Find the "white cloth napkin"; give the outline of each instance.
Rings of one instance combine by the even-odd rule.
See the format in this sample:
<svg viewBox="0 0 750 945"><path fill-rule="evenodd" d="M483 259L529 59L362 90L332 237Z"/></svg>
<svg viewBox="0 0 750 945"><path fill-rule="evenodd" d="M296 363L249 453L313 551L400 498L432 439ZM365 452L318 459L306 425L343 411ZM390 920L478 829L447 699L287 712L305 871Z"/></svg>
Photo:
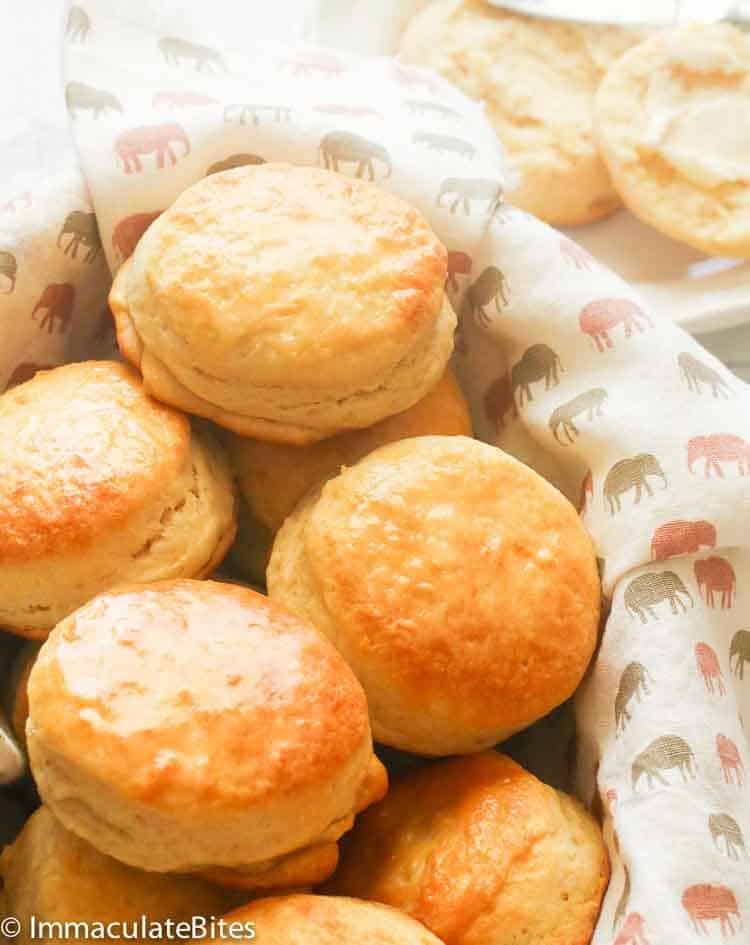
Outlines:
<svg viewBox="0 0 750 945"><path fill-rule="evenodd" d="M73 128L107 260L116 269L147 219L218 163L238 155L330 167L348 175L370 176L423 210L452 255L448 291L462 320L456 363L471 401L478 435L522 457L582 504L582 516L595 541L611 610L597 657L577 698L577 784L585 802L602 805L614 873L594 939L595 945L670 945L746 938L750 922L750 868L743 840L750 842L750 750L743 726L750 714L750 391L707 352L670 322L650 316L627 285L554 230L497 200L505 176L501 151L480 109L433 75L377 57L365 58L293 44L256 41L223 4L87 1L70 22L65 80L74 114ZM77 268L64 277L36 264L23 286L31 302L50 281L69 280L99 298L88 314L92 332L103 293L80 247L75 261L61 249L48 262ZM39 312L34 336L0 370L0 384L18 355L36 359L46 309ZM51 343L67 330L53 305ZM316 36L315 16L298 24L297 35ZM50 235L61 226L58 210L50 225Z"/></svg>

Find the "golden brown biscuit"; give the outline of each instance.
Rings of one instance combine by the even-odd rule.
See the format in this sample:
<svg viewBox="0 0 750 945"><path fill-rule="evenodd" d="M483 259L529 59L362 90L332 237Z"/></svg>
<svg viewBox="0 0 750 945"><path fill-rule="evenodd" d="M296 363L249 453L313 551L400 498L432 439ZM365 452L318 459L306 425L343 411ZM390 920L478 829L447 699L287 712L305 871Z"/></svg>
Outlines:
<svg viewBox="0 0 750 945"><path fill-rule="evenodd" d="M351 465L376 448L390 442L423 434L472 435L469 408L452 371L448 371L434 389L412 407L365 430L343 433L306 447L270 443L229 434L225 439L231 463L237 477L244 506L240 514L238 538L232 552L233 559L241 570L263 584L272 542L276 532L302 496L317 484L337 474L343 466Z"/></svg>
<svg viewBox="0 0 750 945"><path fill-rule="evenodd" d="M264 945L443 945L440 941L421 924L403 913L383 905L346 898L314 895L295 895L256 900L222 917L227 926L237 922L236 933L241 934L243 925L254 931L256 940ZM216 938L213 945L227 940Z"/></svg>
<svg viewBox="0 0 750 945"><path fill-rule="evenodd" d="M450 945L582 945L590 940L610 873L606 851L598 825L576 800L543 784L509 758L491 751L477 755L438 762L410 774L393 785L387 797L360 818L344 851L341 866L327 887L329 891L383 902L406 911Z"/></svg>
<svg viewBox="0 0 750 945"><path fill-rule="evenodd" d="M596 128L601 149L621 198L634 214L665 234L709 253L750 258L750 47L750 36L727 24L692 25L658 34L632 49L609 70L596 97Z"/></svg>
<svg viewBox="0 0 750 945"><path fill-rule="evenodd" d="M92 361L64 366L40 374L0 396L0 626L29 637L44 638L57 622L99 592L123 581L147 582L164 578L203 576L218 566L236 531L233 482L222 449L208 434L192 432L186 417L148 397L137 374L121 363Z"/></svg>
<svg viewBox="0 0 750 945"><path fill-rule="evenodd" d="M113 590L94 599L57 626L42 649L30 676L27 739L31 767L43 800L64 825L106 853L136 867L159 872L203 872L224 884L256 888L317 882L329 875L336 863L336 840L352 826L354 814L384 794L386 771L373 754L364 693L344 661L320 634L258 593L236 585L181 580Z"/></svg>
<svg viewBox="0 0 750 945"><path fill-rule="evenodd" d="M5 913L16 917L21 923L21 934L13 940L21 945L28 945L32 942L60 942L56 935L42 936L31 934L31 917L38 923L45 922L128 923L121 931L121 938L139 942L154 941L134 933L143 915L148 922L185 921L195 916L218 916L239 903L239 894L211 884L197 877L160 875L134 869L100 853L92 846L64 828L43 805L30 818L13 844L4 849L0 858L0 876L3 886ZM117 936L104 939L114 941Z"/></svg>
<svg viewBox="0 0 750 945"><path fill-rule="evenodd" d="M596 641L600 590L593 547L572 505L538 474L498 449L467 437L417 437L379 448L301 502L277 534L267 574L269 596L309 619L333 641L361 681L368 698L374 737L384 744L420 754L437 755L474 752L498 742L544 715L574 692L588 664Z"/></svg>
<svg viewBox="0 0 750 945"><path fill-rule="evenodd" d="M268 164L212 174L190 187L150 226L130 260L118 272L110 297L121 350L142 372L147 389L162 400L208 418L243 435L299 444L316 441L346 429L365 427L413 405L440 380L452 350L455 316L443 292L448 253L417 210L373 184L314 168Z"/></svg>
<svg viewBox="0 0 750 945"><path fill-rule="evenodd" d="M615 27L559 22L507 12L479 0L436 0L411 21L401 40L400 59L433 68L474 99L484 103L488 117L520 177L520 186L509 193L510 202L554 225L585 224L609 215L621 204L597 149L592 128L594 94L609 65L643 36L644 32Z"/></svg>

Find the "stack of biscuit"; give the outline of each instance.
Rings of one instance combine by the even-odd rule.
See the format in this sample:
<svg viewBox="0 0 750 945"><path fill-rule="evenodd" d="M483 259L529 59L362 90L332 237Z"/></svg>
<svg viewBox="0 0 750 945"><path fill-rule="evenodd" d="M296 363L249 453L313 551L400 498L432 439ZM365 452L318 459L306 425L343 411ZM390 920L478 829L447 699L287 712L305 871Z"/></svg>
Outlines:
<svg viewBox="0 0 750 945"><path fill-rule="evenodd" d="M580 225L600 220L625 205L633 214L662 233L709 254L750 258L750 148L746 132L750 95L750 37L734 26L693 24L671 30L650 30L559 21L505 11L485 0L432 0L407 24L398 53L405 61L436 69L470 97L482 102L520 180L510 197L516 205L555 225Z"/></svg>
<svg viewBox="0 0 750 945"><path fill-rule="evenodd" d="M456 321L443 287L447 276L447 251L416 209L373 185L320 170L271 164L216 173L192 186L148 229L110 293L122 353L132 366L113 362L75 364L39 375L0 398L0 623L28 641L18 653L6 710L24 739L41 806L0 858L4 910L22 919L22 941L31 941L28 921L128 921L218 915L256 927L259 942L501 945L521 941L570 945L590 940L609 871L599 827L577 802L542 783L493 748L565 702L580 683L596 645L600 592L594 551L572 505L545 480L505 452L472 439L470 412L449 367ZM392 781L374 749L408 760ZM239 534L225 565L231 578L210 578ZM250 579L260 592L233 581L232 573Z"/></svg>

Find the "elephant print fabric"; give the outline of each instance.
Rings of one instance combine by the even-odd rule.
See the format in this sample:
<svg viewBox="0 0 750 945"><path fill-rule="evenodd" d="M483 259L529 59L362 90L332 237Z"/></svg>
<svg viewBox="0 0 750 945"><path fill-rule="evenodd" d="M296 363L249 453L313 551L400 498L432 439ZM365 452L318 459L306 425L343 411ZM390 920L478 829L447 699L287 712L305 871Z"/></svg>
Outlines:
<svg viewBox="0 0 750 945"><path fill-rule="evenodd" d="M85 201L72 202L50 222L51 261L66 269L31 283L33 266L17 244L0 237L0 248L15 258L0 257L0 310L19 304L13 323L30 332L0 373L4 385L17 365L57 363L45 346L63 343L61 307L35 307L48 285L74 284L76 293L70 333L88 308L96 321L106 299L84 307L81 282L105 260L113 272L129 257L148 225L188 186L208 173L279 161L321 168L398 193L424 214L449 253L445 289L461 324L455 366L470 402L477 435L533 465L578 504L598 557L606 561L602 588L610 606L596 658L575 698L578 740L574 776L581 798L600 797L613 874L592 945L688 945L741 937L740 919L750 927L750 891L745 846L750 831L747 734L750 730L750 527L750 398L747 388L669 320L655 317L631 288L571 239L513 207L513 180L482 109L433 73L388 57L359 58L343 50L265 41L259 19L240 37L216 14L208 32L184 3L179 17L160 16L158 32L141 3L118 5L102 0L79 0L87 21L71 22L65 50L66 103L98 223L102 251L86 264L90 246L80 225L62 227L70 213L87 210Z"/></svg>

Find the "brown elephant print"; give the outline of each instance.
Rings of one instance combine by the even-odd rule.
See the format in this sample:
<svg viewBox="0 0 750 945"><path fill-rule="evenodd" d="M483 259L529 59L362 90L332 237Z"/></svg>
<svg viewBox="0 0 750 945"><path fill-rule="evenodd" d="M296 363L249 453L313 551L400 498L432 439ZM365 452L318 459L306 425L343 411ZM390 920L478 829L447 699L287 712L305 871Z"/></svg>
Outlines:
<svg viewBox="0 0 750 945"><path fill-rule="evenodd" d="M750 662L750 630L743 629L736 632L731 640L729 656L730 667L735 675L737 675L740 680L744 680L744 666L745 662Z"/></svg>
<svg viewBox="0 0 750 945"><path fill-rule="evenodd" d="M65 254L70 254L73 259L77 258L79 246L87 250L82 260L86 263L92 263L102 248L95 212L74 211L68 214L58 235L56 246L62 247ZM69 236L70 238L66 245L62 246L63 241Z"/></svg>
<svg viewBox="0 0 750 945"><path fill-rule="evenodd" d="M701 934L710 934L708 923L718 919L722 937L735 934L742 925L738 904L734 894L727 886L708 884L697 884L689 887L682 894L681 903L688 916L695 931Z"/></svg>
<svg viewBox="0 0 750 945"><path fill-rule="evenodd" d="M725 399L729 398L732 392L726 381L718 371L696 358L688 352L683 352L678 355L677 360L680 374L687 385L689 390L700 395L702 391L702 383L709 387L714 398L721 397Z"/></svg>
<svg viewBox="0 0 750 945"><path fill-rule="evenodd" d="M322 138L319 145L319 152L322 165L325 169L338 172L341 164L356 164L355 177L375 181L379 172L386 178L392 174L392 163L389 153L381 144L347 131L331 131Z"/></svg>
<svg viewBox="0 0 750 945"><path fill-rule="evenodd" d="M580 432L574 421L580 415L585 414L590 422L603 415L603 409L608 397L605 388L593 388L563 404L554 410L549 419L549 427L554 437L561 446L572 445ZM565 439L558 435L561 431Z"/></svg>
<svg viewBox="0 0 750 945"><path fill-rule="evenodd" d="M529 402L534 400L531 385L543 380L545 392L559 384L559 376L564 370L558 354L545 344L537 344L527 348L519 361L514 364L511 370L511 380L514 396L518 393L518 404L519 408L524 406L524 401Z"/></svg>
<svg viewBox="0 0 750 945"><path fill-rule="evenodd" d="M444 288L446 292L450 291L455 293L459 291L460 287L457 276L470 275L472 270L473 264L472 258L466 253L462 251L449 251L447 257L447 274Z"/></svg>
<svg viewBox="0 0 750 945"><path fill-rule="evenodd" d="M721 463L736 464L738 475L743 476L750 472L750 444L742 438L736 435L728 433L718 433L710 435L694 437L687 444L688 466L689 472L694 473L694 465L701 460L705 460L704 477L709 479L714 473L720 478L724 478L724 470Z"/></svg>
<svg viewBox="0 0 750 945"><path fill-rule="evenodd" d="M694 602L692 596L679 576L673 571L649 572L634 579L627 585L623 598L625 610L631 618L638 617L643 625L648 623L648 619L659 620L659 615L655 608L663 602L669 602L671 614L686 613L688 608L684 598L688 600L692 609Z"/></svg>
<svg viewBox="0 0 750 945"><path fill-rule="evenodd" d="M95 119L110 112L123 113L122 104L114 94L79 82L70 82L66 85L65 92L66 108L74 120L79 112L90 112Z"/></svg>
<svg viewBox="0 0 750 945"><path fill-rule="evenodd" d="M17 261L14 253L7 251L0 251L0 275L3 286L0 290L3 294L10 294L14 291L16 284L18 268Z"/></svg>
<svg viewBox="0 0 750 945"><path fill-rule="evenodd" d="M733 567L727 559L717 556L711 556L705 559L697 560L694 564L694 573L698 586L699 592L707 605L713 608L718 601L722 609L730 609L733 605L736 592L736 577Z"/></svg>
<svg viewBox="0 0 750 945"><path fill-rule="evenodd" d="M496 433L500 432L504 426L508 415L514 418L518 416L518 411L516 406L510 373L506 372L490 385L485 394L483 400L484 413L487 419L491 424Z"/></svg>
<svg viewBox="0 0 750 945"><path fill-rule="evenodd" d="M678 735L665 735L655 739L634 760L631 767L631 778L633 790L636 791L641 778L645 776L648 788L652 787L655 781L664 786L670 786L670 782L662 772L674 769L679 771L685 783L696 776L695 756L687 742Z"/></svg>
<svg viewBox="0 0 750 945"><path fill-rule="evenodd" d="M718 656L713 648L705 642L701 641L695 645L695 655L697 668L704 681L707 691L712 694L716 692L723 696L727 692Z"/></svg>
<svg viewBox="0 0 750 945"><path fill-rule="evenodd" d="M652 454L642 453L630 458L624 459L613 465L606 476L603 488L603 495L611 516L621 511L621 496L635 489L634 504L640 504L644 490L649 497L654 495L650 482L650 478L661 479L663 489L669 488L667 478L658 460Z"/></svg>
<svg viewBox="0 0 750 945"><path fill-rule="evenodd" d="M150 212L136 213L120 220L113 229L112 238L113 251L120 261L124 261L131 256L140 238L151 223L160 216L163 210Z"/></svg>
<svg viewBox="0 0 750 945"><path fill-rule="evenodd" d="M738 749L735 743L723 734L718 734L716 738L716 749L724 780L728 784L735 784L741 787L744 783L744 765Z"/></svg>
<svg viewBox="0 0 750 945"><path fill-rule="evenodd" d="M51 369L55 366L51 364L39 364L31 362L22 362L16 366L6 384L6 390L10 389L26 382L34 377L37 372Z"/></svg>
<svg viewBox="0 0 750 945"><path fill-rule="evenodd" d="M481 326L486 327L490 324L490 316L486 310L487 306L494 306L496 313L500 314L509 301L509 290L506 278L500 270L493 266L488 266L468 288L464 300L465 311L478 322Z"/></svg>
<svg viewBox="0 0 750 945"><path fill-rule="evenodd" d="M712 549L716 546L717 538L716 529L714 525L707 521L674 520L659 526L654 532L651 543L651 559L658 561L697 552L704 548Z"/></svg>
<svg viewBox="0 0 750 945"><path fill-rule="evenodd" d="M144 169L140 157L151 154L156 154L156 166L160 169L164 168L166 158L174 166L179 159L173 146L179 144L183 149L183 158L191 153L191 144L186 132L181 125L174 123L157 125L143 126L122 132L115 140L114 149L117 156L121 160L123 170L128 174L134 171L139 173Z"/></svg>
<svg viewBox="0 0 750 945"><path fill-rule="evenodd" d="M32 320L37 321L37 314L40 310L44 313L39 324L40 330L47 330L50 335L55 331L55 324L59 323L59 334L63 333L69 328L75 296L75 287L69 283L47 285L38 300L32 312Z"/></svg>
<svg viewBox="0 0 750 945"><path fill-rule="evenodd" d="M608 348L615 347L609 331L622 324L626 339L631 336L635 328L641 334L644 330L643 323L653 326L651 319L637 304L628 299L616 298L606 298L593 301L585 306L580 313L579 320L580 329L591 338L597 351L603 352Z"/></svg>
<svg viewBox="0 0 750 945"><path fill-rule="evenodd" d="M502 184L496 180L473 178L448 178L443 181L436 199L436 206L443 207L443 198L451 198L448 208L451 214L455 214L460 206L466 216L471 214L473 206L473 201L483 201L485 209L486 216L494 217L503 205L504 199Z"/></svg>
<svg viewBox="0 0 750 945"><path fill-rule="evenodd" d="M741 857L749 859L745 844L744 837L739 825L735 819L726 813L714 813L708 817L708 828L715 846L730 859L737 860Z"/></svg>
<svg viewBox="0 0 750 945"><path fill-rule="evenodd" d="M244 166L256 166L266 163L265 159L257 154L247 153L238 153L229 156L222 160L216 162L209 166L206 172L205 176Z"/></svg>
<svg viewBox="0 0 750 945"><path fill-rule="evenodd" d="M645 666L638 662L631 662L626 667L621 676L614 703L614 711L616 731L618 735L624 731L632 717L629 707L633 699L640 704L643 696L648 695L651 691L648 683L653 681Z"/></svg>
<svg viewBox="0 0 750 945"><path fill-rule="evenodd" d="M210 47L181 39L177 37L164 37L158 41L157 45L166 63L172 66L180 66L185 62L191 63L196 71L214 72L219 71L228 72L227 67L219 52Z"/></svg>

